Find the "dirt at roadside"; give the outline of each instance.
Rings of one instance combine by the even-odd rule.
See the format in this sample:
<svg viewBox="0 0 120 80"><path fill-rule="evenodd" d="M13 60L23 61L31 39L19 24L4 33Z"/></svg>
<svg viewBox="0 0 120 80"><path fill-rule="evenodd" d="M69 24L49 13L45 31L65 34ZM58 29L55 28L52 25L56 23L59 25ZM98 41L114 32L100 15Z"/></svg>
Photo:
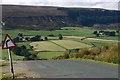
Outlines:
<svg viewBox="0 0 120 80"><path fill-rule="evenodd" d="M18 74L18 77L16 78L38 78L42 77L38 74L29 69L29 67L22 61L14 61L13 67L14 65L14 70L15 74ZM10 69L8 68L10 68L9 64L8 66L4 66L2 69L2 71L4 74L5 75L10 74ZM19 74L20 74L20 75L19 76Z"/></svg>

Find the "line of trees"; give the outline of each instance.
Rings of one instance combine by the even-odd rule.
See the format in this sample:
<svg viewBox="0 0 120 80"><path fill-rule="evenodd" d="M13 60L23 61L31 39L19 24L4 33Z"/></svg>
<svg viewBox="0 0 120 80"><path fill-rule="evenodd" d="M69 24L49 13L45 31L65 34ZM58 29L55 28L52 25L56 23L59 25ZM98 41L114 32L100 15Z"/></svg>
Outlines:
<svg viewBox="0 0 120 80"><path fill-rule="evenodd" d="M98 38L100 35L113 36L119 35L119 30L115 31L105 31L101 30L103 31L94 31L93 34L95 34Z"/></svg>
<svg viewBox="0 0 120 80"><path fill-rule="evenodd" d="M46 35L43 39L41 36L42 35L36 35L32 37L25 37L24 38L23 33L18 33L17 38L16 36L13 40L16 42L31 41L45 41L49 40L47 36ZM59 40L62 40L63 38L62 34L59 34L58 37ZM54 36L53 34L52 36ZM50 34L50 36L51 36L51 35Z"/></svg>

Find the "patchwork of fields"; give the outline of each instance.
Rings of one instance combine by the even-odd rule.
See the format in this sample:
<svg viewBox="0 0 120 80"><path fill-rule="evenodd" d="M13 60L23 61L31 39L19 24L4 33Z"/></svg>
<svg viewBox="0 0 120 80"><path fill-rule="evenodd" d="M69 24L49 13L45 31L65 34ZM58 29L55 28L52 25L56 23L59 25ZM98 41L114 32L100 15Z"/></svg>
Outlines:
<svg viewBox="0 0 120 80"><path fill-rule="evenodd" d="M40 53L38 53L38 57L40 57L42 59L52 59L54 57L61 56L59 55L64 55L67 50L71 50L83 48L91 47L91 46L80 42L69 40L51 40L49 41L35 42L30 43L31 46L33 46L33 49L38 52Z"/></svg>
<svg viewBox="0 0 120 80"><path fill-rule="evenodd" d="M30 41L26 42L17 42L16 44L19 46L25 45L28 48L26 49L30 49L30 46L29 45L33 46L33 50L36 52L38 52L38 57L47 59L51 59L52 57L61 55L65 53L67 51L65 50L70 50L83 48L90 47L94 45L97 46L101 46L112 43L114 44L118 40L118 36L109 36L99 37L95 37L95 35L91 33L97 29L87 28L81 28L73 29L69 28L66 30L67 29L59 30L48 31L42 30L17 30L19 29L13 30L3 30L2 33L2 37L3 35L2 41L4 38L5 34L10 34L11 37L14 38L18 36L18 33L23 33L23 36L28 35L26 36L30 36L41 35L41 38L44 38L46 35L48 39L48 41L31 42ZM3 54L0 58L4 59L8 59L8 57L7 50L2 50L2 54ZM12 54L13 55L13 59L23 59L23 57ZM59 34L62 34L64 38L62 39L64 40L59 40L58 37ZM83 38L86 38L84 37L91 37L84 40L80 40ZM55 35L53 36L48 36L50 35ZM94 37L94 41L93 39Z"/></svg>
<svg viewBox="0 0 120 80"><path fill-rule="evenodd" d="M38 42L34 42L30 43L31 47L32 45L34 49L36 51L66 51L68 49L78 49L82 48L91 47L89 45L75 41L69 40L52 40L50 41Z"/></svg>

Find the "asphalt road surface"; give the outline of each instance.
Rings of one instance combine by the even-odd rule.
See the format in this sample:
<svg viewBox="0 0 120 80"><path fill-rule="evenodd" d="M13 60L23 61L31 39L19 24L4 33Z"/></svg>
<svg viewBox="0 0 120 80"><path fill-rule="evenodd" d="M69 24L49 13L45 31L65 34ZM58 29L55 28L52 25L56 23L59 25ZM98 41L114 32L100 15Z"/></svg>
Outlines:
<svg viewBox="0 0 120 80"><path fill-rule="evenodd" d="M43 78L118 78L118 68L119 67L108 64L104 64L96 62L85 61L71 60L43 60L41 61L25 61L25 65L26 63L28 67L32 70L37 73Z"/></svg>

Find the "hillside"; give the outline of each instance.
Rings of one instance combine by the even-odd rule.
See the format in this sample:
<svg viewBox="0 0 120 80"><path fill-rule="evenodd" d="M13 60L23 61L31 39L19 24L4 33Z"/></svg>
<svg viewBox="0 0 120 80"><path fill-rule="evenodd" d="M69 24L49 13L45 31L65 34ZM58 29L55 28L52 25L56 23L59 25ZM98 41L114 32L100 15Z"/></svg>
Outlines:
<svg viewBox="0 0 120 80"><path fill-rule="evenodd" d="M54 29L58 29L62 27L69 26L90 26L90 27L94 25L95 24L112 24L119 23L120 21L119 19L118 21L118 11L114 11L101 9L83 8L68 8L58 7L40 6L29 6L11 5L4 5L2 6L3 14L3 21L4 21L6 25L2 28L5 29L45 29L49 30Z"/></svg>

